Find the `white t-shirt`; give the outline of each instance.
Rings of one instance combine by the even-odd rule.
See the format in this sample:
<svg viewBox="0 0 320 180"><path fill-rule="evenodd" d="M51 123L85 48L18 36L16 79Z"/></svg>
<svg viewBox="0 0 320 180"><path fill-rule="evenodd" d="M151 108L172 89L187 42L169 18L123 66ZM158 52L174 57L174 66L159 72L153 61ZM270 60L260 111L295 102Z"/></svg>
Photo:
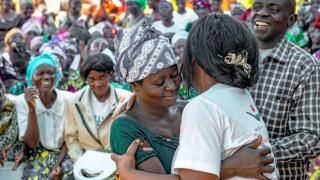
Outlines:
<svg viewBox="0 0 320 180"><path fill-rule="evenodd" d="M99 128L102 123L106 118L109 114L111 107L112 109L111 98L108 98L103 102L98 101L98 100L94 94L92 90L90 93L90 103L93 114L94 119L96 124L97 129L99 129Z"/></svg>
<svg viewBox="0 0 320 180"><path fill-rule="evenodd" d="M258 112L254 102L248 91L223 84L216 84L206 91L193 99L185 108L183 112L180 133L180 142L173 160L172 170L174 174L179 174L178 168L189 169L214 174L220 177L221 161L229 157L240 148L255 139L258 135L262 135L263 139L263 146L267 146L271 147L269 140L268 133L263 120ZM271 174L263 174L267 177L273 179L278 179L278 171L276 170ZM238 177L233 177L232 179L245 179ZM271 164L276 167L275 163Z"/></svg>
<svg viewBox="0 0 320 180"><path fill-rule="evenodd" d="M72 94L72 93L65 91L57 90L56 88L57 97L54 103L50 109L47 109L43 104L40 99L36 99L36 108L37 122L38 124L40 141L41 145L47 149L52 150L56 148L60 148L64 141L64 122L63 120L65 105L66 98ZM19 131L19 140L22 141L26 132L28 124L28 113L29 111L27 103L24 98L24 94L23 94L16 97L15 100L17 115Z"/></svg>
<svg viewBox="0 0 320 180"><path fill-rule="evenodd" d="M163 34L170 33L176 33L180 31L180 29L179 27L175 22L172 26L168 27L164 26L162 22L163 21L157 21L153 23L152 22L152 26Z"/></svg>
<svg viewBox="0 0 320 180"><path fill-rule="evenodd" d="M186 9L186 12L184 14L180 14L176 11L174 11L173 16L173 21L179 26L180 30L186 30L186 27L188 23L191 23L197 20L198 18L198 17L195 12L191 9Z"/></svg>

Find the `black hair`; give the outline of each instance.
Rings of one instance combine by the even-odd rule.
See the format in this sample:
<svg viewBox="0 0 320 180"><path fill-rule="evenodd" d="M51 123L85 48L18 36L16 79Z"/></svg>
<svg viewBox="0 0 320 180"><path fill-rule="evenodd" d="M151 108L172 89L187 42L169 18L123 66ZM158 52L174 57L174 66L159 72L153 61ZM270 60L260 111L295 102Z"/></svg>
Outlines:
<svg viewBox="0 0 320 180"><path fill-rule="evenodd" d="M100 72L114 72L113 65L114 67L114 64L110 57L108 55L101 53L97 53L99 54L93 54L88 56L83 64L80 69L80 74L82 78L86 80L91 70L94 70Z"/></svg>
<svg viewBox="0 0 320 180"><path fill-rule="evenodd" d="M194 60L206 73L217 81L221 83L240 88L246 88L252 86L256 81L258 76L259 50L255 38L249 29L239 21L236 20L228 15L216 13L212 13L202 18L193 26L186 42L185 57L185 61L183 62L181 71L189 91L193 85L191 83L194 75L192 69L192 61ZM247 62L251 67L251 71L249 75L244 70L243 66L228 64L223 60L230 52L240 56L243 52L247 52Z"/></svg>

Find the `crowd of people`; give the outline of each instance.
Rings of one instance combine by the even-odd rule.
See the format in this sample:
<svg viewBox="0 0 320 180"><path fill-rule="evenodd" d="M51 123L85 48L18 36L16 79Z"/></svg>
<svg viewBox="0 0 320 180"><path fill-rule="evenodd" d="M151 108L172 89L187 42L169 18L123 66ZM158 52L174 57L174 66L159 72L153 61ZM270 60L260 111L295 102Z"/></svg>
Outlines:
<svg viewBox="0 0 320 180"><path fill-rule="evenodd" d="M27 0L0 0L0 165L0 174L13 179L74 179L74 166L87 150L111 153L117 168L117 177L124 180L161 179L204 179L320 179L320 0L297 1L293 0L102 0L69 0L49 1ZM117 178L114 173L109 179Z"/></svg>

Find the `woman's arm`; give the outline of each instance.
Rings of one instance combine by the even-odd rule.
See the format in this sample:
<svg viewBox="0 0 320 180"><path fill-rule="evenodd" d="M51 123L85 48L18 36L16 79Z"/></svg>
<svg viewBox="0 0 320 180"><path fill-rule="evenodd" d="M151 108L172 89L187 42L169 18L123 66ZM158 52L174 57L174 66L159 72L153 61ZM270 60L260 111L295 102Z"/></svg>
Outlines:
<svg viewBox="0 0 320 180"><path fill-rule="evenodd" d="M259 179L264 179L266 178L261 174L266 173L271 173L274 169L266 165L272 163L273 159L266 156L270 153L270 149L263 149L259 150L255 149L261 142L260 135L259 138L251 143L245 146L238 151L232 156L222 162L221 176L220 179L224 179L229 178L234 176L249 177ZM134 156L141 140L135 140L129 147L126 154L122 155L122 156L115 154L112 155L112 160L114 160L117 166L117 170L121 179L132 180L181 180L188 180L199 179L204 180L208 179L213 180L219 178L212 174L197 171L186 169L179 169L180 176L161 174L156 174L148 172L141 171L135 169L135 158Z"/></svg>
<svg viewBox="0 0 320 180"><path fill-rule="evenodd" d="M61 163L65 158L67 154L68 149L67 148L66 144L64 143L60 151L60 153L59 158L56 164L59 164L60 166Z"/></svg>
<svg viewBox="0 0 320 180"><path fill-rule="evenodd" d="M111 158L112 158L112 160L116 162L117 168L118 174L119 172L120 179L133 180L151 180L149 179L156 180L179 180L181 179L177 176L171 175L166 175L165 172L161 174L154 172L154 173L147 172L135 169L135 154L140 143L140 139L138 139L131 143L131 144L128 148L127 153L121 156L116 154L113 154Z"/></svg>
<svg viewBox="0 0 320 180"><path fill-rule="evenodd" d="M228 158L222 161L222 165L220 175L221 175L220 179L224 179L236 176L259 179L264 179L263 173L272 173L274 169L272 166L267 166L275 160L270 156L271 150L270 148L266 147L258 150L257 147L259 147L263 138L260 135L258 138L247 145L244 146Z"/></svg>
<svg viewBox="0 0 320 180"><path fill-rule="evenodd" d="M196 179L207 180L216 180L218 177L215 175L203 172L185 169L179 169L179 171L180 177L175 175L161 174L156 174L148 172L137 170L135 168L135 160L134 156L140 142L139 140L135 140L129 147L126 154L122 155L122 156L114 154L112 155L112 159L116 162L118 171L121 179L132 180L151 180L149 179L156 180L192 180Z"/></svg>
<svg viewBox="0 0 320 180"><path fill-rule="evenodd" d="M64 135L65 145L66 145L68 150L68 154L74 163L78 160L79 156L82 154L83 150L79 142L78 137L78 132L79 134L78 128L76 122L75 116L76 112L74 110L74 105L72 105L72 99L67 99L66 101L64 117L65 127Z"/></svg>
<svg viewBox="0 0 320 180"><path fill-rule="evenodd" d="M36 148L39 142L39 130L37 122L36 110L36 106L35 99L39 97L39 93L37 89L35 88L28 88L25 93L25 99L27 102L29 110L28 117L28 123L26 132L24 136L24 142L31 148Z"/></svg>

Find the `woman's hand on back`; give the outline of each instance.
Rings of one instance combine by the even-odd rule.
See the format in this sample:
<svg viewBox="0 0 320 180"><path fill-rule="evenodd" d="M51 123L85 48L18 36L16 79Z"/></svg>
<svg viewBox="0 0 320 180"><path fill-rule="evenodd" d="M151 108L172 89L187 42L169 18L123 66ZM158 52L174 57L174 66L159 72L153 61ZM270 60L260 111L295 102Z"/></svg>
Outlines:
<svg viewBox="0 0 320 180"><path fill-rule="evenodd" d="M228 178L234 176L239 176L248 178L261 179L267 179L262 173L271 173L274 171L274 167L270 166L271 162L272 164L275 159L270 156L271 150L269 147L264 147L260 149L256 149L261 145L262 139L261 135L258 138L247 145L244 146L235 153L230 157L226 159L222 162L222 166L221 179Z"/></svg>

